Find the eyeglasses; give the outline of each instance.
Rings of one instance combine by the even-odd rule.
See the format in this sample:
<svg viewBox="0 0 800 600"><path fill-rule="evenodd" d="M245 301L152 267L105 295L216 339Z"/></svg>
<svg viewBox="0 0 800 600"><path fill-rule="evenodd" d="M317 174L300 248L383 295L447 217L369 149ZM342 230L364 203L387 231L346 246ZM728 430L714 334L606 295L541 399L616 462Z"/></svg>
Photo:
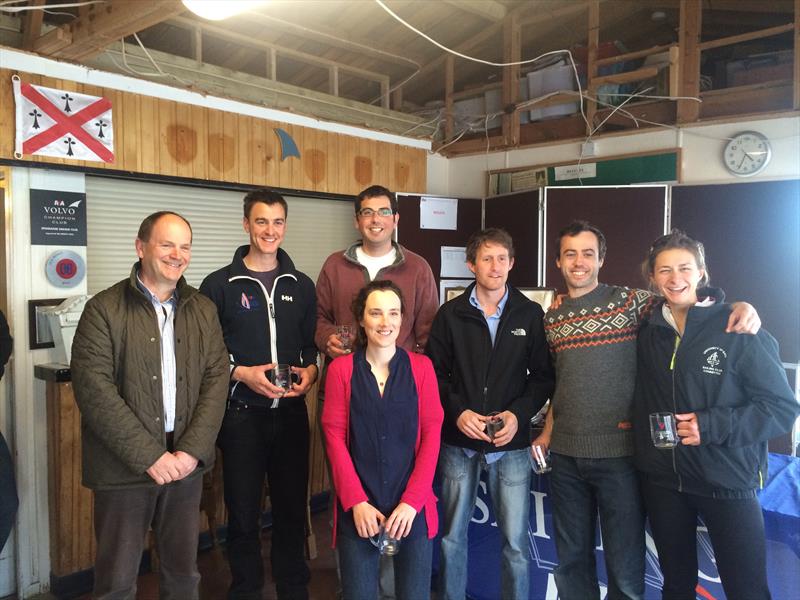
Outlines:
<svg viewBox="0 0 800 600"><path fill-rule="evenodd" d="M389 207L383 207L376 210L369 208L363 208L357 211L357 215L364 218L371 218L376 214L382 217L388 217L393 215L394 211Z"/></svg>

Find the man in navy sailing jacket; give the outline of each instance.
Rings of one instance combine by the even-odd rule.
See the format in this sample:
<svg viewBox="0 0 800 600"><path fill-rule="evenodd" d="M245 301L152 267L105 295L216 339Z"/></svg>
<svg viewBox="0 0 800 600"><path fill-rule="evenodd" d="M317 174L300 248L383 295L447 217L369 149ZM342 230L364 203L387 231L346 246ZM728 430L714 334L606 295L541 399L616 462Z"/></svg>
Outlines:
<svg viewBox="0 0 800 600"><path fill-rule="evenodd" d="M260 543L261 500L265 473L269 484L273 526L271 561L279 599L306 599L309 574L304 555L309 446L308 418L304 396L317 377L317 352L314 341L316 306L314 285L310 278L296 269L288 254L279 247L286 232L287 203L273 190L259 189L245 195L243 225L250 238L250 244L237 249L231 264L209 275L199 289L216 303L230 360L230 387L228 405L218 439L223 456L224 493L229 515L227 541L232 580L228 598L261 600L264 580ZM274 386L269 377L278 363L291 365L293 383L286 389Z"/></svg>

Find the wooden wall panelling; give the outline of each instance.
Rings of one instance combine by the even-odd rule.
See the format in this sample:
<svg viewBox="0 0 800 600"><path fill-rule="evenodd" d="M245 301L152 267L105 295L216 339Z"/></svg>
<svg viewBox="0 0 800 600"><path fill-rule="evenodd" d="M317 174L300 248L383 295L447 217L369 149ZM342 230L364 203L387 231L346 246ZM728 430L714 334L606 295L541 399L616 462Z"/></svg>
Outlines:
<svg viewBox="0 0 800 600"><path fill-rule="evenodd" d="M355 194L368 185L380 183L394 190L421 191L425 189L426 154L423 150L232 113L58 79L22 73L25 82L59 89L110 98L114 112L115 162L108 164L102 162L27 156L23 159L35 163L64 164L141 173L346 194ZM0 70L0 158L14 158L14 104L10 70ZM286 130L295 141L302 156L282 160L279 139L273 130L278 127Z"/></svg>
<svg viewBox="0 0 800 600"><path fill-rule="evenodd" d="M0 70L0 133L0 156L9 158L13 158L15 142L15 106L13 90L11 79L13 72L8 70Z"/></svg>
<svg viewBox="0 0 800 600"><path fill-rule="evenodd" d="M266 134L266 127L264 121L260 119L253 119L253 139L250 154L250 176L254 185L262 185L266 178L267 172L267 154L265 146L267 145Z"/></svg>
<svg viewBox="0 0 800 600"><path fill-rule="evenodd" d="M203 159L197 155L197 131L193 125L191 117L192 113L190 105L182 103L176 103L175 108L175 124L172 126L175 130L175 142L174 157L176 161L177 176L189 178L193 176L193 164Z"/></svg>
<svg viewBox="0 0 800 600"><path fill-rule="evenodd" d="M122 121L130 122L133 126L121 128L114 126L114 140L116 163L117 168L121 166L127 171L142 172L142 156L141 152L142 142L142 130L136 126L140 121L142 96L133 94L123 94L121 100L121 107L117 108L112 103L112 115L115 122L121 117ZM118 136L121 129L125 130L124 142L120 143ZM122 162L118 154L118 148L122 148Z"/></svg>
<svg viewBox="0 0 800 600"><path fill-rule="evenodd" d="M222 164L220 176L221 180L229 182L236 182L238 177L238 170L236 169L238 157L238 146L235 138L238 126L238 115L234 113L223 112L221 141L222 149Z"/></svg>
<svg viewBox="0 0 800 600"><path fill-rule="evenodd" d="M290 167L290 182L287 187L295 189L303 189L304 181L303 163L304 157L302 152L304 148L304 128L293 124L287 129L293 139L300 153L300 157L293 156L286 158L285 163Z"/></svg>
<svg viewBox="0 0 800 600"><path fill-rule="evenodd" d="M192 173L191 177L198 179L208 179L208 110L203 107L192 105L190 115L190 122L195 132L196 156L192 163Z"/></svg>
<svg viewBox="0 0 800 600"><path fill-rule="evenodd" d="M299 164L300 168L299 170L300 176L298 189L314 189L314 182L315 172L314 172L316 156L316 139L315 132L310 130L304 133L302 141L298 146L300 157Z"/></svg>
<svg viewBox="0 0 800 600"><path fill-rule="evenodd" d="M254 127L253 118L247 115L237 115L237 128L235 136L237 151L237 158L242 157L237 162L237 181L244 183L254 183L250 160L249 159L253 151L253 129Z"/></svg>
<svg viewBox="0 0 800 600"><path fill-rule="evenodd" d="M163 175L173 176L177 176L177 162L175 158L175 150L177 143L177 131L175 127L176 117L176 108L174 102L167 100L160 99L157 101L158 119L159 145L157 158L160 170Z"/></svg>
<svg viewBox="0 0 800 600"><path fill-rule="evenodd" d="M208 165L207 174L209 179L217 181L222 180L223 164L223 148L224 144L223 135L223 113L219 111L208 111L207 128L207 161Z"/></svg>

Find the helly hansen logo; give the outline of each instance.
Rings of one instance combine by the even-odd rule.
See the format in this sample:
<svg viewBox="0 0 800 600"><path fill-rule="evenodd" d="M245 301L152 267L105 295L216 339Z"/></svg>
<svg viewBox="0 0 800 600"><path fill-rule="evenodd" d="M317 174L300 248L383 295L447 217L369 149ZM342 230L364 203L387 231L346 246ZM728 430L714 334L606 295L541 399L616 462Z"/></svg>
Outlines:
<svg viewBox="0 0 800 600"><path fill-rule="evenodd" d="M701 367L703 372L708 374L720 376L723 372L724 364L727 358L727 354L725 350L719 347L710 347L703 351L705 358L705 363Z"/></svg>
<svg viewBox="0 0 800 600"><path fill-rule="evenodd" d="M293 302L293 297L288 295L282 294L281 296L281 300L284 301L289 302Z"/></svg>
<svg viewBox="0 0 800 600"><path fill-rule="evenodd" d="M513 329L511 332L512 335L517 336L526 336L526 331L522 328L516 328L518 329Z"/></svg>

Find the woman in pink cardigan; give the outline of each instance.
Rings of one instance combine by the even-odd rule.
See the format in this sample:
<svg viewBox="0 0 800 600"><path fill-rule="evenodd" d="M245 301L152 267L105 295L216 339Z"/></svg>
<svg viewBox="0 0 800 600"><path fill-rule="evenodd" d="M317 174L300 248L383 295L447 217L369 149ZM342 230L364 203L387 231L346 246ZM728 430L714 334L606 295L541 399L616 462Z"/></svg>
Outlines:
<svg viewBox="0 0 800 600"><path fill-rule="evenodd" d="M352 306L359 327L358 345L353 353L335 359L328 369L322 423L337 501L334 518L334 544L338 545L344 600L373 600L378 597L380 549L374 545L380 535L401 541L382 550L386 553L394 551L395 587L398 600L418 600L430 597L432 541L437 532L438 517L432 484L438 457L443 416L435 374L430 360L425 356L408 352L396 345L403 315L403 297L399 288L390 281L372 281L360 291Z"/></svg>

